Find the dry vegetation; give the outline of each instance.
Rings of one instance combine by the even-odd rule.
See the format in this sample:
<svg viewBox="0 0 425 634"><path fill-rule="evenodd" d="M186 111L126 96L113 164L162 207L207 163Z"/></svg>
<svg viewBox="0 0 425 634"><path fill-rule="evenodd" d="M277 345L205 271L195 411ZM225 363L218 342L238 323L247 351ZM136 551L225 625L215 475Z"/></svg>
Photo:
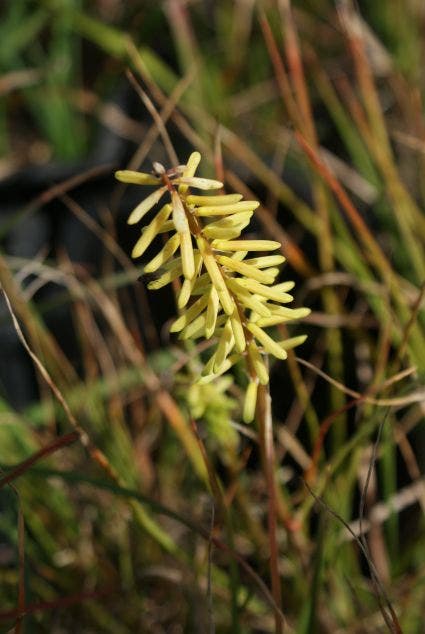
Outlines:
<svg viewBox="0 0 425 634"><path fill-rule="evenodd" d="M422 634L425 608L425 430L424 426L425 326L425 223L423 77L425 12L420 2L393 0L357 8L350 1L224 0L214 3L173 0L159 3L56 0L7 2L1 8L0 144L4 199L0 213L1 353L0 418L0 631L21 633L240 632L353 633L398 632ZM256 424L241 422L246 381L242 366L206 385L196 383L208 357L209 341L179 342L169 331L179 282L152 298L140 263L127 255L140 234L123 226L140 193L113 181L114 168L150 171L153 160L169 164L167 152L183 162L193 149L202 152L206 165L203 176L223 181L226 191L262 201L246 236L279 241L286 261L282 279L296 279L295 305L313 309L301 325L291 326L290 337L308 332L308 342L284 361L270 360L272 423L262 389ZM112 94L131 68L141 99L137 116ZM99 127L124 140L124 152L89 158ZM45 232L32 252L26 241L46 217L56 229L55 239ZM93 245L89 257L79 256L78 241ZM26 187L40 172L46 174L41 188ZM277 338L288 338L286 325L277 325Z"/></svg>

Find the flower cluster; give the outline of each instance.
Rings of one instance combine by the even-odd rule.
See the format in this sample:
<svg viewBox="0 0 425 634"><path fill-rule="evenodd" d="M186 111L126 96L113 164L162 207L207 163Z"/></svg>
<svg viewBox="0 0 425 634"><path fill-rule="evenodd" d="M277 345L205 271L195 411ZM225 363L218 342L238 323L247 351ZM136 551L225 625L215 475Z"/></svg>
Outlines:
<svg viewBox="0 0 425 634"><path fill-rule="evenodd" d="M202 156L194 151L186 164L167 171L160 163L155 163L153 173L148 174L125 170L116 172L116 178L122 182L143 185L157 185L156 189L135 208L128 219L129 224L139 223L150 210L168 193L169 200L156 214L149 224L142 228L141 236L133 248L132 257L141 257L158 234L165 233L170 235L160 252L143 267L146 273L160 273L156 279L148 283L149 289L158 289L178 278L184 277L177 300L180 316L172 323L170 331L180 333L180 339L217 338L217 344L198 383L204 384L225 373L243 356L246 360L249 382L246 394L243 417L246 423L252 421L255 414L258 383L267 384L270 378L262 355L269 353L281 360L287 358L287 350L305 341L305 335L277 342L263 329L304 317L310 312L307 308L292 309L287 306L294 298L288 293L294 286L293 282L274 283L280 271L278 267L285 259L281 254L268 254L281 247L277 241L239 239L242 231L248 224L259 203L255 201L243 201L241 194L193 195L190 190L220 190L223 186L221 182L194 176Z"/></svg>

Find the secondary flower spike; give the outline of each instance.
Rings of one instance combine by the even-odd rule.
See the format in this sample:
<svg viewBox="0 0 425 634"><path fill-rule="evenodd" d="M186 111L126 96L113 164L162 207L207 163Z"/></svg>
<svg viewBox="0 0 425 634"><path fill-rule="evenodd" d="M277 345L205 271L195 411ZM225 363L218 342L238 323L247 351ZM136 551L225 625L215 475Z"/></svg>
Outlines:
<svg viewBox="0 0 425 634"><path fill-rule="evenodd" d="M123 183L157 187L132 212L128 220L129 224L138 224L149 212L154 214L150 222L142 228L140 237L133 249L132 256L136 258L143 255L158 234L168 233L169 237L157 255L145 264L145 273L157 273L157 278L147 284L149 289L158 289L180 277L183 281L177 301L180 314L171 326L169 331L179 333L180 339L216 338L217 344L198 382L204 384L225 373L239 360L244 359L249 380L243 414L244 422L251 422L255 415L258 384L268 384L269 376L264 356L270 354L279 359L286 359L288 350L305 342L304 335L277 342L264 328L300 319L311 313L308 308L290 308L286 305L294 299L288 292L295 286L293 282L274 283L280 270L276 267L286 259L280 254L264 255L264 252L273 252L281 246L279 242L268 240L244 240L241 234L259 205L258 201L243 201L241 194L193 194L191 190L211 191L223 189L223 184L218 181L194 176L202 156L197 152L193 152L185 165L175 167L167 171L161 164L155 163L153 174L148 174L126 170L116 172L115 177ZM162 205L159 210L153 211L160 200Z"/></svg>

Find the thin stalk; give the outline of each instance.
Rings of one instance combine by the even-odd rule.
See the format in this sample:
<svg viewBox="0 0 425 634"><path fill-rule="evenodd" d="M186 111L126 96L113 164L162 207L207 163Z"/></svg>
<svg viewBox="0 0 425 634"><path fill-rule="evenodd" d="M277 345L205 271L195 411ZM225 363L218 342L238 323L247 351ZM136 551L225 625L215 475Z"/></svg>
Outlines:
<svg viewBox="0 0 425 634"><path fill-rule="evenodd" d="M275 459L272 424L271 407L271 398L268 386L260 385L258 390L257 411L257 419L259 427L259 436L262 455L264 472L266 480L268 495L268 529L270 556L270 571L272 595L277 606L281 606L282 602L281 587L278 563L279 563L279 552L277 536L277 502L275 472ZM280 613L275 610L275 634L282 634L285 626L285 623Z"/></svg>
<svg viewBox="0 0 425 634"><path fill-rule="evenodd" d="M222 486L214 467L210 459L206 448L198 432L196 421L192 418L192 426L205 464L209 485L214 501L218 509L218 516L214 521L214 525L224 524L229 546L233 550L235 546L231 508L227 506L223 496ZM240 578L237 564L232 558L229 565L229 579L231 594L231 605L232 633L237 634L240 632L238 615L238 590L240 586ZM212 542L209 539L209 547L211 551ZM215 529L213 525L211 533ZM211 627L213 627L213 622L210 623ZM208 584L211 583L209 578Z"/></svg>

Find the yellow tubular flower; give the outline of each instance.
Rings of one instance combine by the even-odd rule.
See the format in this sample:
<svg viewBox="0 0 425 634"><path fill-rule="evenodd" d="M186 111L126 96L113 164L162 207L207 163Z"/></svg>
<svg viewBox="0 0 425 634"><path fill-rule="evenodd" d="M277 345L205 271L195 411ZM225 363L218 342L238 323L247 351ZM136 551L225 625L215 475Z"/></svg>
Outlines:
<svg viewBox="0 0 425 634"><path fill-rule="evenodd" d="M205 336L207 339L211 338L214 333L216 326L217 318L219 307L219 297L217 291L212 285L211 287L208 299L208 304L206 318Z"/></svg>
<svg viewBox="0 0 425 634"><path fill-rule="evenodd" d="M231 204L238 202L244 197L239 194L226 194L228 195L212 196L206 196L188 195L186 200L189 205L193 205L197 207L210 206L217 206ZM200 214L200 210L198 209L198 214Z"/></svg>
<svg viewBox="0 0 425 634"><path fill-rule="evenodd" d="M159 201L166 192L166 187L162 187L155 191L137 206L133 211L128 219L128 224L135 224L139 222Z"/></svg>
<svg viewBox="0 0 425 634"><path fill-rule="evenodd" d="M202 258L199 252L194 252L194 256L195 274L192 279L184 279L181 290L178 297L177 304L178 308L181 310L185 307L193 294L194 286L197 280L197 276L202 266Z"/></svg>
<svg viewBox="0 0 425 634"><path fill-rule="evenodd" d="M256 373L261 384L266 385L269 381L269 375L266 367L261 357L261 355L256 344L254 340L252 340L249 345L248 350L248 356Z"/></svg>
<svg viewBox="0 0 425 634"><path fill-rule="evenodd" d="M251 380L248 385L246 393L245 398L243 413L243 419L245 423L250 423L254 419L257 399L258 382L254 380Z"/></svg>
<svg viewBox="0 0 425 634"><path fill-rule="evenodd" d="M223 330L223 332L219 340L217 348L215 355L214 372L220 372L220 368L235 345L235 340L232 329L231 321L232 320L228 319Z"/></svg>
<svg viewBox="0 0 425 634"><path fill-rule="evenodd" d="M193 152L184 166L177 166L168 171L156 162L152 174L123 170L116 172L116 178L126 184L156 187L132 212L128 220L129 224L139 223L166 195L170 199L153 217L142 233L133 250L133 257L141 257L159 234L170 234L159 252L145 266L145 273L154 274L158 277L147 284L149 289L158 289L178 278L183 278L177 302L180 314L170 327L170 332L179 333L179 339L216 338L216 346L197 383L201 385L209 383L226 372L242 358L246 361L249 378L242 419L248 424L255 416L258 385L269 382L268 364L263 361L263 355L271 354L278 359L286 359L288 350L305 342L305 335L294 337L278 342L262 329L306 317L310 311L306 308L289 308L285 305L294 299L288 292L295 286L293 282L275 282L279 272L278 266L286 260L281 254L260 254L280 248L280 243L272 240L246 240L241 234L259 205L258 201L244 201L239 193L218 195L208 193L224 187L220 181L194 176L202 156L197 152ZM205 190L206 194L192 194L192 189Z"/></svg>
<svg viewBox="0 0 425 634"><path fill-rule="evenodd" d="M171 212L171 207L167 203L154 218L150 224L142 231L142 235L134 247L132 253L132 258L137 258L141 256L150 245L158 233L159 230L168 218Z"/></svg>
<svg viewBox="0 0 425 634"><path fill-rule="evenodd" d="M246 340L242 322L238 309L235 305L235 309L233 313L230 317L230 321L235 341L235 346L238 352L241 353L245 351L246 345Z"/></svg>
<svg viewBox="0 0 425 634"><path fill-rule="evenodd" d="M212 247L218 250L229 251L249 250L250 251L265 251L274 250L280 247L280 243L275 241L261 240L246 240L234 241L214 240Z"/></svg>
<svg viewBox="0 0 425 634"><path fill-rule="evenodd" d="M257 281L264 284L272 283L274 280L274 278L259 270L254 266L249 265L244 262L238 262L233 259L226 256L219 256L217 259L219 263L232 270L243 275L248 276Z"/></svg>
<svg viewBox="0 0 425 634"><path fill-rule="evenodd" d="M196 211L196 215L201 216L227 216L231 214L235 214L244 211L252 211L256 209L259 205L259 203L255 201L242 201L244 202L239 202L229 205L200 206Z"/></svg>

